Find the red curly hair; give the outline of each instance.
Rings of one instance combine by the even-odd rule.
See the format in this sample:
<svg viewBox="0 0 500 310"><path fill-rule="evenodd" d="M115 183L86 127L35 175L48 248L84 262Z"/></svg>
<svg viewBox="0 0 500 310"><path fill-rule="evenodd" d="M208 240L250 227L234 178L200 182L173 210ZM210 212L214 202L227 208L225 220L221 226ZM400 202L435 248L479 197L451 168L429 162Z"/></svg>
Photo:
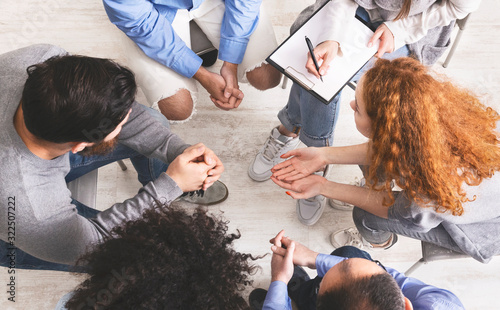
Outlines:
<svg viewBox="0 0 500 310"><path fill-rule="evenodd" d="M500 169L500 159L499 136L496 130L496 123L500 118L497 112L481 103L478 98L468 91L455 86L446 80L441 81L430 75L427 68L416 60L411 58L400 58L392 61L381 59L363 77L363 86L361 95L366 105L366 111L371 120L372 139L371 144L372 150L367 180L367 184L378 184L377 167L381 167L385 180L384 189L390 193L390 201L384 203L389 206L395 202L390 190L390 183L392 179L405 191L409 199L415 201L422 207L431 206L438 212L450 212L454 215L461 215L463 211L462 203L476 198L469 199L462 188L462 184L477 185L485 178L489 178Z"/></svg>

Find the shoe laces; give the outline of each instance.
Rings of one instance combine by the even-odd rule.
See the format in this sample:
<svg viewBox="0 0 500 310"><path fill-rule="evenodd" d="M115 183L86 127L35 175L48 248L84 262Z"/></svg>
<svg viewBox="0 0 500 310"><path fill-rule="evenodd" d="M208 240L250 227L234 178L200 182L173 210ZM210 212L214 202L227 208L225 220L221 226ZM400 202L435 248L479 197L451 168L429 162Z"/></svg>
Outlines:
<svg viewBox="0 0 500 310"><path fill-rule="evenodd" d="M268 139L267 139L262 153L263 157L269 161L271 161L279 152L283 147L286 144L283 142L278 140L273 137L268 137Z"/></svg>
<svg viewBox="0 0 500 310"><path fill-rule="evenodd" d="M357 230L352 228L348 228L343 232L347 234L347 241L345 245L348 245L356 247L360 249L364 248L364 244L363 240L361 236Z"/></svg>
<svg viewBox="0 0 500 310"><path fill-rule="evenodd" d="M189 197L197 196L202 197L204 196L204 192L206 192L202 189L199 190L187 192L185 192L180 196L182 197L191 196Z"/></svg>

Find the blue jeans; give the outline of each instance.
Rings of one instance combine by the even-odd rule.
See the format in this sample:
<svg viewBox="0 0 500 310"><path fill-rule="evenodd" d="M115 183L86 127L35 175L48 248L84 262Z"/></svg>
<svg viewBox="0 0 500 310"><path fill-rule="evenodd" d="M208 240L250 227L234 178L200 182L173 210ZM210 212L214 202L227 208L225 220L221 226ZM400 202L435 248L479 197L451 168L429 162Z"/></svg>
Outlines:
<svg viewBox="0 0 500 310"><path fill-rule="evenodd" d="M305 282L301 284L296 293L292 296L289 296L294 300L299 310L315 310L316 306L317 296L322 277L317 276L313 279ZM342 257L352 258L356 257L365 259L372 260L371 256L367 252L352 246L343 246L335 250L330 254Z"/></svg>
<svg viewBox="0 0 500 310"><path fill-rule="evenodd" d="M333 142L334 132L335 126L339 115L341 92L327 105L317 99L302 87L294 83L291 89L287 105L278 113L278 117L282 125L291 132L298 133L301 141L307 146L318 147L331 146ZM387 53L381 58L388 59L394 59L407 56L411 53L406 45L391 53ZM376 59L372 58L366 65L361 68L351 80L356 83L364 73L374 65ZM379 26L381 22L374 23L370 22L366 11L361 7L357 10L356 14L374 28Z"/></svg>
<svg viewBox="0 0 500 310"><path fill-rule="evenodd" d="M85 266L76 266L51 262L40 259L25 252L18 248L10 248L8 244L2 240L0 240L0 266L4 267L8 267L12 260L15 264L15 269L47 270L67 271L76 272L85 272ZM100 211L86 206L83 204L73 199L72 202L76 207L78 214L87 218L94 218ZM15 258L10 258L13 253Z"/></svg>
<svg viewBox="0 0 500 310"><path fill-rule="evenodd" d="M168 164L156 159L148 158L134 150L127 147L119 143L112 152L106 155L100 156L100 155L85 157L78 154L70 154L70 162L71 170L66 176L66 182L68 183L93 170L108 164L123 159L129 158L137 172L139 181L144 185L154 180L163 172L167 170ZM8 267L11 261L11 257L7 255L15 251L15 269L22 269L51 270L85 272L85 267L76 267L69 265L50 262L37 258L17 248L13 251L6 242L0 240L0 266ZM73 199L71 203L75 205L79 215L88 218L95 218L100 211L89 207ZM169 127L168 120L161 114L155 110L138 104L138 107L146 110L154 117L162 122L167 127Z"/></svg>

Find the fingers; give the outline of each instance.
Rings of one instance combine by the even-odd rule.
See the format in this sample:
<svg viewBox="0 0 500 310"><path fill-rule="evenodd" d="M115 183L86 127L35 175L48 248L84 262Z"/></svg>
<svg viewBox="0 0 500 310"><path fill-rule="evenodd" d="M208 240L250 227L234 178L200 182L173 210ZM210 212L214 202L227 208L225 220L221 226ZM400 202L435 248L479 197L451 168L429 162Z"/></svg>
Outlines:
<svg viewBox="0 0 500 310"><path fill-rule="evenodd" d="M222 101L218 100L212 96L210 96L211 101L215 104L214 105L220 109L227 111L231 110L232 109L225 106L225 105Z"/></svg>
<svg viewBox="0 0 500 310"><path fill-rule="evenodd" d="M276 184L281 187L288 190L292 190L292 186L291 183L285 182L280 180L273 176L271 176L271 180Z"/></svg>
<svg viewBox="0 0 500 310"><path fill-rule="evenodd" d="M376 57L380 58L387 52L391 52L390 43L389 41L382 38L380 42L380 44L377 52Z"/></svg>
<svg viewBox="0 0 500 310"><path fill-rule="evenodd" d="M284 260L286 264L290 264L293 265L293 255L295 248L295 242L291 241L286 250L285 257L284 255Z"/></svg>
<svg viewBox="0 0 500 310"><path fill-rule="evenodd" d="M383 31L382 29L378 28L374 33L372 37L369 41L367 45L368 47L372 47L375 43L382 35Z"/></svg>
<svg viewBox="0 0 500 310"><path fill-rule="evenodd" d="M285 174L286 175L294 175L298 173L294 167L293 166L292 164L281 169L276 169L272 168L271 171L275 177L281 177L279 179L284 179ZM279 176L284 176L282 177Z"/></svg>
<svg viewBox="0 0 500 310"><path fill-rule="evenodd" d="M379 58L383 56L385 53L389 53L393 52L394 48L394 37L392 33L388 27L384 23L377 28L377 29L372 37L368 43L368 47L372 47L379 39L380 41L379 46L377 52L375 56Z"/></svg>
<svg viewBox="0 0 500 310"><path fill-rule="evenodd" d="M338 53L338 43L334 42L331 51L326 52L323 57L323 61L320 67L319 73L323 76L326 75L330 67L330 64Z"/></svg>
<svg viewBox="0 0 500 310"><path fill-rule="evenodd" d="M321 76L327 75L326 74L328 71L330 67L329 63L332 61L330 60L327 64L325 60L320 67L320 68L319 72Z"/></svg>
<svg viewBox="0 0 500 310"><path fill-rule="evenodd" d="M226 111L237 108L241 103L243 99L244 96L242 92L239 92L239 94L235 96L230 96L227 102L224 102L215 98L212 96L210 96L211 101L219 108Z"/></svg>
<svg viewBox="0 0 500 310"><path fill-rule="evenodd" d="M315 65L310 53L308 53L308 58L305 66L308 72L312 74L318 78L320 78L320 74L319 73L316 69ZM317 59L316 55L315 56Z"/></svg>
<svg viewBox="0 0 500 310"><path fill-rule="evenodd" d="M278 247L274 245L271 248L271 249L273 253L284 257L286 255L287 249L281 248L283 247Z"/></svg>
<svg viewBox="0 0 500 310"><path fill-rule="evenodd" d="M183 152L183 156L186 161L199 162L198 158L202 155L203 155L206 149L206 148L202 143L198 143L198 144L192 146L188 148Z"/></svg>
<svg viewBox="0 0 500 310"><path fill-rule="evenodd" d="M308 197L307 197L302 194L291 191L286 191L286 194L293 198L294 199L301 199L310 198Z"/></svg>
<svg viewBox="0 0 500 310"><path fill-rule="evenodd" d="M274 245L278 247L281 247L281 239L283 238L285 231L283 230L281 230L276 236L274 239Z"/></svg>
<svg viewBox="0 0 500 310"><path fill-rule="evenodd" d="M284 159L294 156L298 155L300 151L296 149L288 152L280 156L280 157ZM291 163L287 160L284 161L274 166L272 169L276 170L276 171L286 167L290 165Z"/></svg>
<svg viewBox="0 0 500 310"><path fill-rule="evenodd" d="M244 96L244 95L241 91L241 95L239 96L238 97L235 103L235 108L238 108L242 101Z"/></svg>

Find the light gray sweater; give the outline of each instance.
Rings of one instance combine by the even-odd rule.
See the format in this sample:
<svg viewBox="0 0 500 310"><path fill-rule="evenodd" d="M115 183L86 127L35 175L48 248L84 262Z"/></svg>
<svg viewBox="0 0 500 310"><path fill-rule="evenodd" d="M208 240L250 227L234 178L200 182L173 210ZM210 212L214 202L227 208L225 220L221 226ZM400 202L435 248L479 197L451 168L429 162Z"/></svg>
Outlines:
<svg viewBox="0 0 500 310"><path fill-rule="evenodd" d="M35 45L0 55L0 239L8 242L8 221L14 219L15 227L15 246L36 257L58 263L73 264L80 255L84 253L88 245L99 242L116 226L130 220L136 219L157 200L169 204L183 192L165 172L156 180L143 187L137 195L121 203L117 203L90 220L78 215L75 206L71 204L71 194L65 182L65 176L70 170L69 153L52 160L44 160L31 153L21 139L14 128L13 118L20 102L23 88L27 77L26 67L41 62L53 56L67 53L59 47L48 45ZM134 103L130 117L119 135L119 142L149 157L155 157L169 163L189 146L164 126L138 107L138 103ZM11 208L15 200L15 211Z"/></svg>
<svg viewBox="0 0 500 310"><path fill-rule="evenodd" d="M471 202L463 203L464 213L460 216L454 216L448 212L444 213L437 213L434 209L432 204L424 208L408 200L404 192L401 192L396 198L395 202L389 209L389 218L398 220L408 230L424 233L440 225L443 227L463 252L482 262L488 262L492 256L500 254L500 205L499 201L500 191L500 173L496 173L491 179L486 179L478 186L472 186L464 185L464 189L470 199L477 198Z"/></svg>

